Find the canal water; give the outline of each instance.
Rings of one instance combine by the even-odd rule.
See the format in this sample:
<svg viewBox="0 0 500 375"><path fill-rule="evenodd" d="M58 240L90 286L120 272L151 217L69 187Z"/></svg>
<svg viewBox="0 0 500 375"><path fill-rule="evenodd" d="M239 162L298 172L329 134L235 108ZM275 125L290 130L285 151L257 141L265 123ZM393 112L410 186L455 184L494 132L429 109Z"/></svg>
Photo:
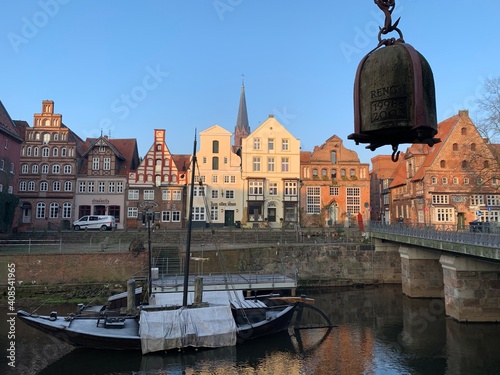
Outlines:
<svg viewBox="0 0 500 375"><path fill-rule="evenodd" d="M17 321L15 327L15 350L16 370L10 369L5 353L0 360L0 374L67 374L71 375L108 374L118 375L123 374L198 374L293 375L297 374L354 375L442 375L477 375L500 374L500 324L461 324L445 316L443 299L410 299L402 295L400 285L385 286L344 289L331 289L307 294L316 299L316 305L328 315L335 327L330 330L324 328L304 329L292 335L288 334L247 343L233 348L166 353L142 356L138 353L74 349ZM8 323L5 317L0 323L1 341L2 347L8 348ZM309 324L318 326L325 324L318 315L307 313ZM73 311L75 306L60 305L56 308L59 313ZM52 311L53 307L41 306L37 312L46 313ZM7 317L5 306L0 312Z"/></svg>

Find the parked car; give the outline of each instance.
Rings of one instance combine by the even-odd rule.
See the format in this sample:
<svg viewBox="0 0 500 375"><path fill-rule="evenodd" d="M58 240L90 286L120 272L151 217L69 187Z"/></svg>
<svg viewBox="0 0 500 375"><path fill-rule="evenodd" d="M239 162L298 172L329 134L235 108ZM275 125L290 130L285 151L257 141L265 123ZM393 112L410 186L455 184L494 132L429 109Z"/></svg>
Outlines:
<svg viewBox="0 0 500 375"><path fill-rule="evenodd" d="M110 230L115 228L116 224L115 217L110 215L86 215L77 220L73 222L73 226L74 230L89 229Z"/></svg>

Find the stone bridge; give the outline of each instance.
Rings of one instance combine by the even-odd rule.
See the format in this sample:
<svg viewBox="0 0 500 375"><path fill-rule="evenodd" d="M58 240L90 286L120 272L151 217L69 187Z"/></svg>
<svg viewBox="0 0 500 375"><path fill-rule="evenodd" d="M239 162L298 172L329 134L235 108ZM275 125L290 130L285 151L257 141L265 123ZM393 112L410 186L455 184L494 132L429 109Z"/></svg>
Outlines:
<svg viewBox="0 0 500 375"><path fill-rule="evenodd" d="M416 225L371 223L370 231L375 251L398 251L401 257L401 273L403 293L410 297L421 298L444 298L447 315L461 322L500 322L500 234L461 230L454 230L436 227Z"/></svg>

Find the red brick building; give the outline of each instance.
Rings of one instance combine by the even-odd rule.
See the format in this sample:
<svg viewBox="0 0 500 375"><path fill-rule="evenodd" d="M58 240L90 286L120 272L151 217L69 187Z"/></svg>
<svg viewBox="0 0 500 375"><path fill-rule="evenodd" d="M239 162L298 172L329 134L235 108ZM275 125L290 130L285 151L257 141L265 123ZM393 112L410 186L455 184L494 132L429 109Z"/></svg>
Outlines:
<svg viewBox="0 0 500 375"><path fill-rule="evenodd" d="M498 161L494 153L494 146L483 138L470 118L467 111L463 110L456 115L440 123L436 137L442 141L432 147L425 145L411 145L397 167L394 179L390 186L391 204L391 222L402 216L405 222L436 225L454 228L462 228L473 220L499 222L500 218L500 170Z"/></svg>
<svg viewBox="0 0 500 375"><path fill-rule="evenodd" d="M357 153L344 147L343 142L338 136L334 135L321 146L316 146L312 152L301 151L301 185L300 192L301 226L319 226L346 225L350 223L358 224L358 214L361 214L363 221L369 220L370 183L369 176L369 164L361 163Z"/></svg>

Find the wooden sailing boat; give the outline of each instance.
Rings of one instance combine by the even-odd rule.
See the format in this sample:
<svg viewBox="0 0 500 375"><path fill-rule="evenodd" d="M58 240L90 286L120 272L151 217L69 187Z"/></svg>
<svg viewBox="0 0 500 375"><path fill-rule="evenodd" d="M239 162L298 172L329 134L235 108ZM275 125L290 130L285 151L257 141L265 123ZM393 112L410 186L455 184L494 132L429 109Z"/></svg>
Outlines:
<svg viewBox="0 0 500 375"><path fill-rule="evenodd" d="M17 315L22 321L37 329L78 347L119 350L142 350L143 354L151 352L190 347L201 348L212 348L237 345L237 343L273 334L288 329L295 312L302 302L298 301L289 302L281 300L245 300L241 291L222 291L216 296L212 296L212 302L193 305L188 304L188 292L190 253L193 212L193 201L196 159L196 138L195 136L192 164L191 184L184 273L184 283L182 305L149 305L141 307L140 313L133 316L114 314L106 310L100 311L97 316L87 316L80 314L59 317L55 311L46 317L20 310ZM151 264L149 268L149 294L152 290ZM151 263L151 251L149 245L149 258ZM225 293L225 299L220 297Z"/></svg>

